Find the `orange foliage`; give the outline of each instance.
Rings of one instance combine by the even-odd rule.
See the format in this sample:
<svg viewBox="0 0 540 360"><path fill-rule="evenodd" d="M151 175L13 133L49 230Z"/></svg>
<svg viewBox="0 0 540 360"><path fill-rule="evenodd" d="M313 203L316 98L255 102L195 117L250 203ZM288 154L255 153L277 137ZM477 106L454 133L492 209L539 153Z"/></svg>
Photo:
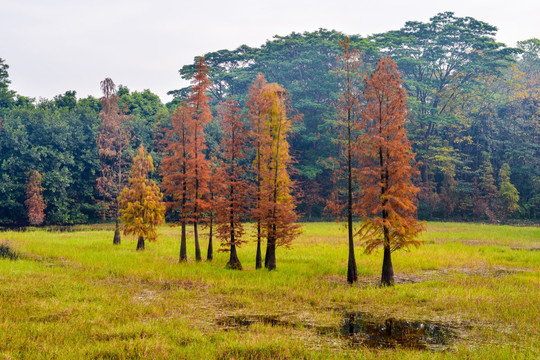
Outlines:
<svg viewBox="0 0 540 360"><path fill-rule="evenodd" d="M412 166L415 154L413 153L404 128L407 112L406 93L401 85L400 74L395 63L389 58L383 57L378 61L375 71L366 80L363 95L365 103L360 126L363 131L355 150L361 165L355 175L356 179L361 185L360 200L355 203L354 211L365 219L358 233L368 253L381 245L392 251L412 245L417 246L421 243L416 237L424 227L416 218L418 188L412 184L411 176L417 173L417 168Z"/></svg>
<svg viewBox="0 0 540 360"><path fill-rule="evenodd" d="M291 120L287 116L287 92L276 83L264 84L264 78L259 76L252 87L250 111L257 118L255 122L256 129L253 134L257 152L255 161L256 173L258 181L257 192L258 203L255 212L255 218L261 223L261 235L267 238L267 246L266 267L271 270L275 268L275 246L289 246L292 241L300 232L300 227L295 223L298 217L295 211L295 200L291 192L294 186L289 174L292 162L289 149L288 136L291 129Z"/></svg>
<svg viewBox="0 0 540 360"><path fill-rule="evenodd" d="M122 215L121 219L124 225L124 234L133 234L151 241L157 240L156 227L164 223L164 215L165 207L162 201L162 196L158 186L154 182L148 178L148 174L154 170L152 158L146 151L143 145L141 144L133 161L128 186L124 188L119 197L120 212Z"/></svg>
<svg viewBox="0 0 540 360"><path fill-rule="evenodd" d="M215 202L217 229L218 236L221 240L222 251L231 251L231 257L228 266L234 268L241 268L236 252L236 248L246 241L243 239L244 229L242 222L246 219L247 211L247 203L250 188L245 176L246 171L242 163L246 156L246 147L247 131L244 124L240 120L240 109L236 103L230 100L225 103L225 109L222 119L223 137L221 145L221 161L215 177L221 181L215 183L217 195Z"/></svg>

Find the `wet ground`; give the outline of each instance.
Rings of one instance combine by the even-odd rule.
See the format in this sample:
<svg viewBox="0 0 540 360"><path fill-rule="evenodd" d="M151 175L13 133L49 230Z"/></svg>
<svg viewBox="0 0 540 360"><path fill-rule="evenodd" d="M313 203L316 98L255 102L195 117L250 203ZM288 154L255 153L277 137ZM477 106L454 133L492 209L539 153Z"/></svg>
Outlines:
<svg viewBox="0 0 540 360"><path fill-rule="evenodd" d="M457 337L457 325L448 323L425 320L410 320L390 318L385 319L377 318L367 313L361 312L349 312L343 314L341 325L337 327L321 326L315 326L311 324L292 321L278 315L249 314L224 316L216 320L217 325L228 331L240 331L258 323L273 326L301 327L314 330L321 336L338 336L350 346L362 346L379 349L400 347L433 351L443 351L449 349L454 343Z"/></svg>
<svg viewBox="0 0 540 360"><path fill-rule="evenodd" d="M375 318L369 314L360 312L354 312L345 314L341 331L342 336L346 336L352 345L359 345L374 348L387 348L404 347L425 350L444 350L453 344L457 334L455 326L441 322L422 320L410 320L390 318L384 319Z"/></svg>

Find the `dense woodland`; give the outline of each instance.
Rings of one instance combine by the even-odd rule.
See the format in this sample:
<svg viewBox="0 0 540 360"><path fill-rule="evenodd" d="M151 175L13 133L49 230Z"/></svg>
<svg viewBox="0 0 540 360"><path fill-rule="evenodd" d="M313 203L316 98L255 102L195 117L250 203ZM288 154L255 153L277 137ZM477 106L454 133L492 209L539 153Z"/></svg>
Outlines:
<svg viewBox="0 0 540 360"><path fill-rule="evenodd" d="M397 63L407 93L408 115L406 125L408 136L420 165L413 182L420 189L418 215L421 219L444 219L490 221L514 219L537 221L540 217L540 39L519 41L517 48L510 48L495 41L496 27L474 19L456 17L451 13L442 13L426 22L409 22L401 29L367 37L350 36L350 47L361 52L360 81L372 73L379 58L389 56ZM107 196L97 186L107 160L98 152L104 107L116 106L127 141L121 155L128 165L142 143L151 152L157 170L151 174L159 185L164 180L160 170L167 151L164 141L177 125L179 104L193 95L193 86L171 91L175 99L166 105L149 90L134 92L121 85L114 97L115 104L91 97L77 98L75 91L68 91L50 100L29 98L10 90L8 61L0 59L0 225L29 225L44 215L44 224L74 224L116 219L105 205ZM292 126L289 138L292 161L287 164L296 187L297 209L305 220L335 217L327 211L327 199L340 195L336 167L341 167L339 101L344 85L339 69L345 33L322 30L274 37L259 48L245 46L203 54L210 82L204 95L208 97L211 113L204 125L205 140L200 153L209 161L223 143L231 143L230 126L249 123L249 90L258 74L263 74L267 82L279 84L288 94ZM197 61L181 68L180 75L186 79L193 79ZM238 105L237 116L232 114L231 96ZM168 213L168 221L178 221L178 214ZM43 196L44 208L39 205L38 196Z"/></svg>

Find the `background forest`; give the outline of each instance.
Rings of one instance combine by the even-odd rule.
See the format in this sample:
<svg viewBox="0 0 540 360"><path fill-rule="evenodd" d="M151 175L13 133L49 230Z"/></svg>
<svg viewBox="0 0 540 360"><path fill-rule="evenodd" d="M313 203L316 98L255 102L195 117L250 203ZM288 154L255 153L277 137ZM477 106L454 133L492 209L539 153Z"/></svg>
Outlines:
<svg viewBox="0 0 540 360"><path fill-rule="evenodd" d="M414 181L420 189L418 214L420 218L489 221L519 219L537 222L540 217L540 39L520 41L515 49L495 41L496 27L474 19L456 17L451 13L441 13L427 22L409 22L401 29L367 37L351 36L351 47L362 51L363 71L370 72L381 55L389 55L399 66L407 93L410 110L407 126L408 134L421 165L420 174ZM101 221L103 217L96 181L100 174L97 140L102 102L92 97L77 99L75 91L67 91L51 100L28 98L9 89L8 63L0 58L0 225L25 225L30 223L25 205L27 185L31 172L41 173L46 224L69 224ZM336 69L345 33L322 30L275 37L257 49L247 46L204 54L211 82L210 95L213 114L230 95L244 105L250 84L261 72L269 82L277 82L288 91L292 107L303 116L296 124L290 139L296 170L293 174L300 195L298 209L306 221L325 217L325 201L337 184L332 176L338 151L336 108L341 89ZM118 105L128 117L127 124L131 140L127 151L133 156L141 143L150 149L158 169L162 158L164 129L171 127L171 114L191 90L186 88L170 91L175 99L165 105L149 90L134 92L121 85L118 91ZM223 135L218 115L205 128L208 151L213 152ZM181 67L179 75L188 80L195 71L195 63Z"/></svg>

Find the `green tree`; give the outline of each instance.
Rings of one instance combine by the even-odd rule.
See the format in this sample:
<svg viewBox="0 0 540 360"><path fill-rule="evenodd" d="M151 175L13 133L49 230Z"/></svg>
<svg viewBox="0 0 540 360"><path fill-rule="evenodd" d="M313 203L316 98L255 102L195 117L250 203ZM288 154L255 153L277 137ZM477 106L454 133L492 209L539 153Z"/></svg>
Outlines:
<svg viewBox="0 0 540 360"><path fill-rule="evenodd" d="M519 194L515 186L511 183L510 178L511 173L509 164L504 163L499 172L499 182L498 197L500 213L501 217L504 218L511 216L515 213L519 211Z"/></svg>
<svg viewBox="0 0 540 360"><path fill-rule="evenodd" d="M9 65L6 64L4 59L0 58L0 117L2 116L5 110L10 107L14 104L14 100L15 92L9 89L9 85L11 82L9 79L8 68L9 70Z"/></svg>

